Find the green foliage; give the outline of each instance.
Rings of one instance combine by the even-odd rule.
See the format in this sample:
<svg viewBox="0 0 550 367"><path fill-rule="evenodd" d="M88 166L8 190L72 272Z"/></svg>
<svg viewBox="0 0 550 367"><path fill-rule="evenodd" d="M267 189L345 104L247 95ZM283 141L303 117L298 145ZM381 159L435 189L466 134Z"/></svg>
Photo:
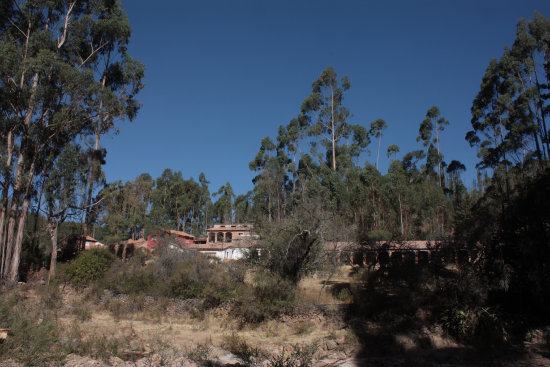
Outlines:
<svg viewBox="0 0 550 367"><path fill-rule="evenodd" d="M0 359L4 360L11 358L16 360L22 363L26 366L35 366L40 367L52 362L60 362L65 356L65 352L62 347L59 332L50 314L46 314L39 309L34 308L30 302L26 302L16 293L0 300L0 324L4 327L10 329L9 337L2 343L0 343Z"/></svg>
<svg viewBox="0 0 550 367"><path fill-rule="evenodd" d="M446 332L458 341L468 343L482 349L501 347L507 342L507 335L505 326L502 317L489 308L478 307L473 309L466 307L462 308L459 306L452 306L443 312L440 319L441 325Z"/></svg>
<svg viewBox="0 0 550 367"><path fill-rule="evenodd" d="M245 323L256 323L275 318L284 313L290 312L294 304L295 298L295 285L291 282L282 278L275 274L265 271L259 271L255 276L253 287L241 287L239 290L232 306L231 313L234 317L241 320Z"/></svg>
<svg viewBox="0 0 550 367"><path fill-rule="evenodd" d="M222 303L234 298L236 293L244 282L245 268L241 262L222 263L192 251L181 252L165 249L160 251L159 257L146 263L135 257L126 262L116 261L97 284L99 288L108 289L117 294L126 294L132 297L141 297L145 296L190 299L203 299L202 307L206 309L217 306ZM113 311L117 313L121 305L112 304Z"/></svg>
<svg viewBox="0 0 550 367"><path fill-rule="evenodd" d="M262 229L262 238L260 261L266 268L284 278L296 283L304 275L314 268L320 249L320 242L317 234L320 224L318 219L311 213L305 213L300 218L283 220L270 224L264 224Z"/></svg>
<svg viewBox="0 0 550 367"><path fill-rule="evenodd" d="M83 252L74 260L70 262L65 271L65 275L68 280L74 284L79 285L85 285L92 281L100 279L109 268L115 259L114 255L103 249L92 249Z"/></svg>

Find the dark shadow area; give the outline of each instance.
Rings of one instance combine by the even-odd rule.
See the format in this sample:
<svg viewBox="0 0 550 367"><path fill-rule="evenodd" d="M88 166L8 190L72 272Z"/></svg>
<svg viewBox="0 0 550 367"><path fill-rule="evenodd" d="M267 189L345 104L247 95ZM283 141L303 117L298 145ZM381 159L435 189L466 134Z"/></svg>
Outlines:
<svg viewBox="0 0 550 367"><path fill-rule="evenodd" d="M353 291L353 301L347 310L346 321L358 340L360 347L357 357L361 364L367 366L375 365L448 366L474 366L501 365L499 361L521 360L524 356L522 348L510 343L504 343L502 335L487 335L500 325L486 324L492 319L488 316L484 319L466 308L462 309L461 305L468 304L469 300L465 298L471 287L476 287L475 281L467 270L454 264L447 263L450 258L447 251L437 251L429 258L434 261L414 263L403 256L382 258L383 263L367 268L355 268L361 279L360 285ZM478 317L474 327L466 323L474 316Z"/></svg>

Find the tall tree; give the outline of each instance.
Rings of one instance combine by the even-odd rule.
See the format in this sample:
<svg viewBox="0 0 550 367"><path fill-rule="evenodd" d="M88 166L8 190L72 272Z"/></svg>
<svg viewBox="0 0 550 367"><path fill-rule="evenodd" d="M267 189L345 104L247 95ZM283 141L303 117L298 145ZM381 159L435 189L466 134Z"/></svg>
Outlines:
<svg viewBox="0 0 550 367"><path fill-rule="evenodd" d="M77 192L79 182L80 170L80 152L78 148L69 143L64 149L57 159L53 169L49 172L44 189L46 206L47 228L50 237L51 245L51 249L50 266L48 276L48 282L55 276L57 257L57 249L58 231L59 225L65 221L70 216L74 216L80 208L79 207Z"/></svg>
<svg viewBox="0 0 550 367"><path fill-rule="evenodd" d="M422 141L424 146L428 148L428 161L427 165L428 167L434 162L436 163L438 168L439 186L442 186L441 164L443 156L440 152L440 144L439 133L444 130L445 127L449 125L448 120L444 119L440 114L439 107L433 106L427 111L425 119L421 122L419 130L419 136L417 137L417 141ZM437 145L435 151L433 144Z"/></svg>
<svg viewBox="0 0 550 367"><path fill-rule="evenodd" d="M235 195L231 186L228 181L226 184L220 187L220 188L214 195L218 197L214 205L216 209L217 214L217 218L221 221L225 223L233 223L234 219L234 205Z"/></svg>
<svg viewBox="0 0 550 367"><path fill-rule="evenodd" d="M95 12L96 18L84 19L75 26L79 29L91 28L92 32L89 37L81 41L78 47L82 48L91 46L95 53L86 59L82 59L82 66L93 71L99 83L92 96L94 108L90 109L90 118L94 121L93 136L93 147L90 151L90 162L87 180L87 203L89 207L92 201L94 187L104 156L100 147L101 136L114 129L117 120L127 119L132 120L137 115L140 105L135 96L143 87L141 80L144 76L144 66L139 62L131 58L127 51L127 47L131 33L127 17L123 10L120 1L103 0L96 3ZM91 211L88 208L83 225L83 235L87 235Z"/></svg>
<svg viewBox="0 0 550 367"><path fill-rule="evenodd" d="M387 123L382 119L378 119L371 123L370 135L378 139L377 159L376 162L376 169L378 169L380 150L382 134L383 134L383 130L387 129Z"/></svg>
<svg viewBox="0 0 550 367"><path fill-rule="evenodd" d="M27 1L3 3L3 16L0 21L2 30L0 37L1 60L0 65L0 91L6 134L1 136L4 174L10 187L2 197L2 209L0 213L0 238L5 249L2 276L10 281L17 280L24 231L35 180L47 170L66 144L76 140L83 141L90 130L92 121L98 108L97 96L102 84L94 79L95 61L99 56L116 38L113 17L123 14L119 1L104 0L96 1L69 1L41 2ZM113 75L139 75L143 68L137 63L130 62L127 67L118 69L132 71L127 73L109 73ZM117 105L123 99L118 95L104 96L105 106ZM135 111L135 105L127 100L123 104L130 111ZM109 109L109 114L116 116L120 115ZM118 87L132 84L114 83ZM115 13L104 10L118 8ZM118 77L111 80L122 80Z"/></svg>
<svg viewBox="0 0 550 367"><path fill-rule="evenodd" d="M340 139L348 134L347 124L346 122L350 115L349 110L342 105L343 97L344 92L352 86L346 75L339 80L337 75L333 68L329 66L323 71L318 79L313 82L311 94L306 98L302 104L302 113L306 115L309 120L311 125L310 132L314 137L322 139L321 144L325 146L330 153L326 155L331 157L329 161L333 171L337 169L336 155L338 143Z"/></svg>
<svg viewBox="0 0 550 367"><path fill-rule="evenodd" d="M482 81L480 90L472 105L472 130L467 134L466 138L472 146L478 146L479 166L494 168L502 165L506 182L506 194L509 190L509 166L515 166L524 169L535 163L540 171L550 156L550 143L548 126L546 122L550 113L550 58L549 54L550 46L550 22L541 13L535 13L535 19L529 22L522 19L518 23L516 37L512 48L506 47L500 59L491 60Z"/></svg>

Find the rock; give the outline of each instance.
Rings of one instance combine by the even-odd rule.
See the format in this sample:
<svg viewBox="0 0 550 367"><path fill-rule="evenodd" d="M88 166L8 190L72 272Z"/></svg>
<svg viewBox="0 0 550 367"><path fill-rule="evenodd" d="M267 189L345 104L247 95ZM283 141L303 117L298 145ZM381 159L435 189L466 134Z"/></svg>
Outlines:
<svg viewBox="0 0 550 367"><path fill-rule="evenodd" d="M242 362L232 354L230 353L225 353L220 355L215 359L222 365L234 365L239 364Z"/></svg>
<svg viewBox="0 0 550 367"><path fill-rule="evenodd" d="M112 355L109 360L109 364L113 367L127 367L125 362L121 359L117 357L113 357Z"/></svg>
<svg viewBox="0 0 550 367"><path fill-rule="evenodd" d="M67 367L110 367L105 364L99 361L92 359L88 357L82 357L74 354L70 354L66 357L64 366Z"/></svg>
<svg viewBox="0 0 550 367"><path fill-rule="evenodd" d="M199 365L193 361L190 360L182 357L183 358L178 358L174 360L169 361L164 364L165 367L199 367Z"/></svg>
<svg viewBox="0 0 550 367"><path fill-rule="evenodd" d="M135 363L136 367L161 367L162 365L162 358L159 354L154 354L149 357L140 359Z"/></svg>
<svg viewBox="0 0 550 367"><path fill-rule="evenodd" d="M14 361L10 359L4 361L0 361L0 367L23 367L23 365Z"/></svg>
<svg viewBox="0 0 550 367"><path fill-rule="evenodd" d="M333 350L337 348L338 346L337 342L331 339L328 339L323 342L322 348L327 351Z"/></svg>
<svg viewBox="0 0 550 367"><path fill-rule="evenodd" d="M292 352L294 351L294 347L292 345L288 344L287 344L283 346L283 352Z"/></svg>
<svg viewBox="0 0 550 367"><path fill-rule="evenodd" d="M130 350L134 351L138 351L141 350L139 341L133 340L129 343Z"/></svg>

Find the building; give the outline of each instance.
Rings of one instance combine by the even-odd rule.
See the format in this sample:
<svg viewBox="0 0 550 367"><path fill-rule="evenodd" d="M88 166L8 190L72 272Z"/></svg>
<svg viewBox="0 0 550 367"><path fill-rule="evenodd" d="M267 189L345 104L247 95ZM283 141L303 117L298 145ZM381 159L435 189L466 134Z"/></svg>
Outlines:
<svg viewBox="0 0 550 367"><path fill-rule="evenodd" d="M207 244L218 244L222 243L227 244L231 244L235 247L246 246L244 247L249 247L257 241L258 237L253 230L253 225L248 223L243 224L215 224L214 227L207 229Z"/></svg>
<svg viewBox="0 0 550 367"><path fill-rule="evenodd" d="M206 255L215 257L224 260L235 260L245 257L249 248L255 246L258 240L258 236L254 233L252 224L247 223L243 224L216 224L212 227L207 229L207 238L198 238L192 235L182 231L168 230L159 230L147 236L147 249L150 253L158 246L160 241L164 241L165 245L173 249L186 249L198 251Z"/></svg>
<svg viewBox="0 0 550 367"><path fill-rule="evenodd" d="M166 245L173 247L174 246L184 248L188 248L195 243L196 239L195 236L182 231L170 230L162 229L155 232L147 236L147 249L150 253L157 247L160 241L165 241Z"/></svg>
<svg viewBox="0 0 550 367"><path fill-rule="evenodd" d="M93 248L105 248L105 245L97 240L89 236L86 236L85 239L84 248L85 250L89 250Z"/></svg>
<svg viewBox="0 0 550 367"><path fill-rule="evenodd" d="M253 225L249 223L241 224L216 224L212 227L207 229L207 240L205 244L195 246L198 251L207 255L216 257L225 260L236 260L245 257L250 248L256 246L259 238L259 236L254 232Z"/></svg>

